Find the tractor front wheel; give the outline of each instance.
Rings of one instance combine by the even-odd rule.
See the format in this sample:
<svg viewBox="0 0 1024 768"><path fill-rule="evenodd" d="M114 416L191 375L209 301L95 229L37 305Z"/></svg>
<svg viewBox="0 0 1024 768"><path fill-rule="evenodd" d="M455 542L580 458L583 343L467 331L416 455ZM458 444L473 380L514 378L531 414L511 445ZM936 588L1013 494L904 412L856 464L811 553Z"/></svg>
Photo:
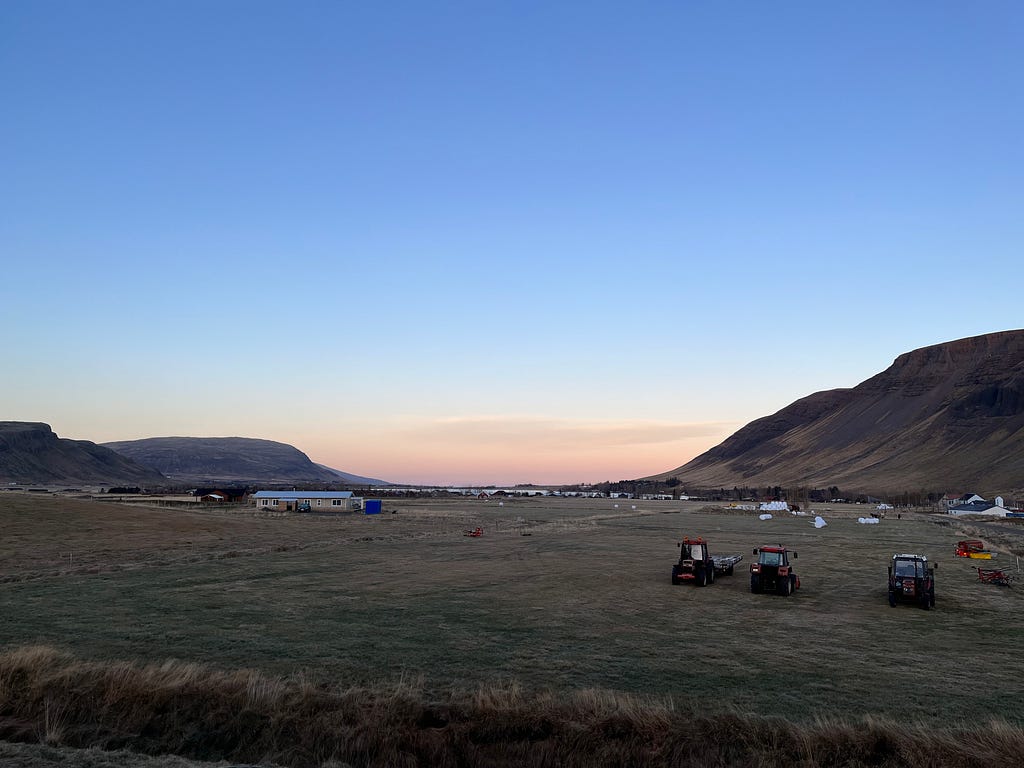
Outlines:
<svg viewBox="0 0 1024 768"><path fill-rule="evenodd" d="M702 587L707 585L707 572L703 569L698 572L696 579L697 587Z"/></svg>

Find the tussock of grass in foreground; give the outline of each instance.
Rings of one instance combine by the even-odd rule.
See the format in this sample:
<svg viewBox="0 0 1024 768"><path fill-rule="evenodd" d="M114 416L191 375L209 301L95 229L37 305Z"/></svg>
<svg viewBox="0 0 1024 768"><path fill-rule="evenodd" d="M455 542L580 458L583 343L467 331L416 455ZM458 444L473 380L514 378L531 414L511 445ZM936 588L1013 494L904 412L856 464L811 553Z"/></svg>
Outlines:
<svg viewBox="0 0 1024 768"><path fill-rule="evenodd" d="M682 766L910 766L915 767L1011 765L1024 753L1024 729L998 721L937 731L927 726L873 719L851 722L827 719L807 726L735 713L704 715L687 705L602 691L584 691L565 695L527 691L513 683L449 695L444 701L428 701L418 680L404 680L374 688L319 685L303 677L273 678L248 670L225 672L177 661L145 666L82 661L52 648L32 646L0 653L0 739L65 747L126 750L153 755L175 755L192 759L274 763L287 766Z"/></svg>

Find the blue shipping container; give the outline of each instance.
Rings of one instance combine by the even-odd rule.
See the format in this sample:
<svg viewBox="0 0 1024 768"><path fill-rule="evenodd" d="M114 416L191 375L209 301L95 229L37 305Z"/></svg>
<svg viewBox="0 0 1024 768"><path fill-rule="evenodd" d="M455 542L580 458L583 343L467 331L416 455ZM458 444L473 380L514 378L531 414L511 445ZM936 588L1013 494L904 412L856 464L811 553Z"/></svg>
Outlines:
<svg viewBox="0 0 1024 768"><path fill-rule="evenodd" d="M382 500L378 499L369 499L365 501L364 508L365 514L381 514L382 510Z"/></svg>

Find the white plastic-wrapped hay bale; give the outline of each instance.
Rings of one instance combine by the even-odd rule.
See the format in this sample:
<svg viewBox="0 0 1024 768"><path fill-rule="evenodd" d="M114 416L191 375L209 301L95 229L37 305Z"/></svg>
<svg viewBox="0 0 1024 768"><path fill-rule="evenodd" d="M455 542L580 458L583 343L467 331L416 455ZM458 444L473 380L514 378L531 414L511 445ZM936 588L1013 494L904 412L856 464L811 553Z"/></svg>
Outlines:
<svg viewBox="0 0 1024 768"><path fill-rule="evenodd" d="M764 514L759 515L759 519L762 520L768 520L772 519L772 515L768 513L764 513Z"/></svg>
<svg viewBox="0 0 1024 768"><path fill-rule="evenodd" d="M827 522L820 516L816 516L814 520L814 526L819 529L827 526Z"/></svg>

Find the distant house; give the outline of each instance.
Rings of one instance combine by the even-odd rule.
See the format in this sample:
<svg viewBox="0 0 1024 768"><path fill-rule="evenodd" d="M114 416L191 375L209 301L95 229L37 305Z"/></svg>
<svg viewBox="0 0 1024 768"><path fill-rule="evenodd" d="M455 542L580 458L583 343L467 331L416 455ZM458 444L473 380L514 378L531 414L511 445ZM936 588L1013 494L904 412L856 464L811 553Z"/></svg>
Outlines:
<svg viewBox="0 0 1024 768"><path fill-rule="evenodd" d="M363 509L363 498L354 496L351 491L266 491L260 490L250 496L257 509L280 511L298 511L300 507L313 512L337 512L359 510Z"/></svg>
<svg viewBox="0 0 1024 768"><path fill-rule="evenodd" d="M204 502L244 502L248 496L248 492L247 488L227 487L219 488L200 488L192 489L189 493L194 497Z"/></svg>
<svg viewBox="0 0 1024 768"><path fill-rule="evenodd" d="M1007 512L1001 503L989 502L983 500L980 500L958 505L949 509L949 513L955 515L985 515L997 517L1005 517ZM996 501L1001 502L1001 497Z"/></svg>
<svg viewBox="0 0 1024 768"><path fill-rule="evenodd" d="M985 502L984 498L974 493L952 494L947 493L939 502L943 504L950 510L956 506L978 502Z"/></svg>

